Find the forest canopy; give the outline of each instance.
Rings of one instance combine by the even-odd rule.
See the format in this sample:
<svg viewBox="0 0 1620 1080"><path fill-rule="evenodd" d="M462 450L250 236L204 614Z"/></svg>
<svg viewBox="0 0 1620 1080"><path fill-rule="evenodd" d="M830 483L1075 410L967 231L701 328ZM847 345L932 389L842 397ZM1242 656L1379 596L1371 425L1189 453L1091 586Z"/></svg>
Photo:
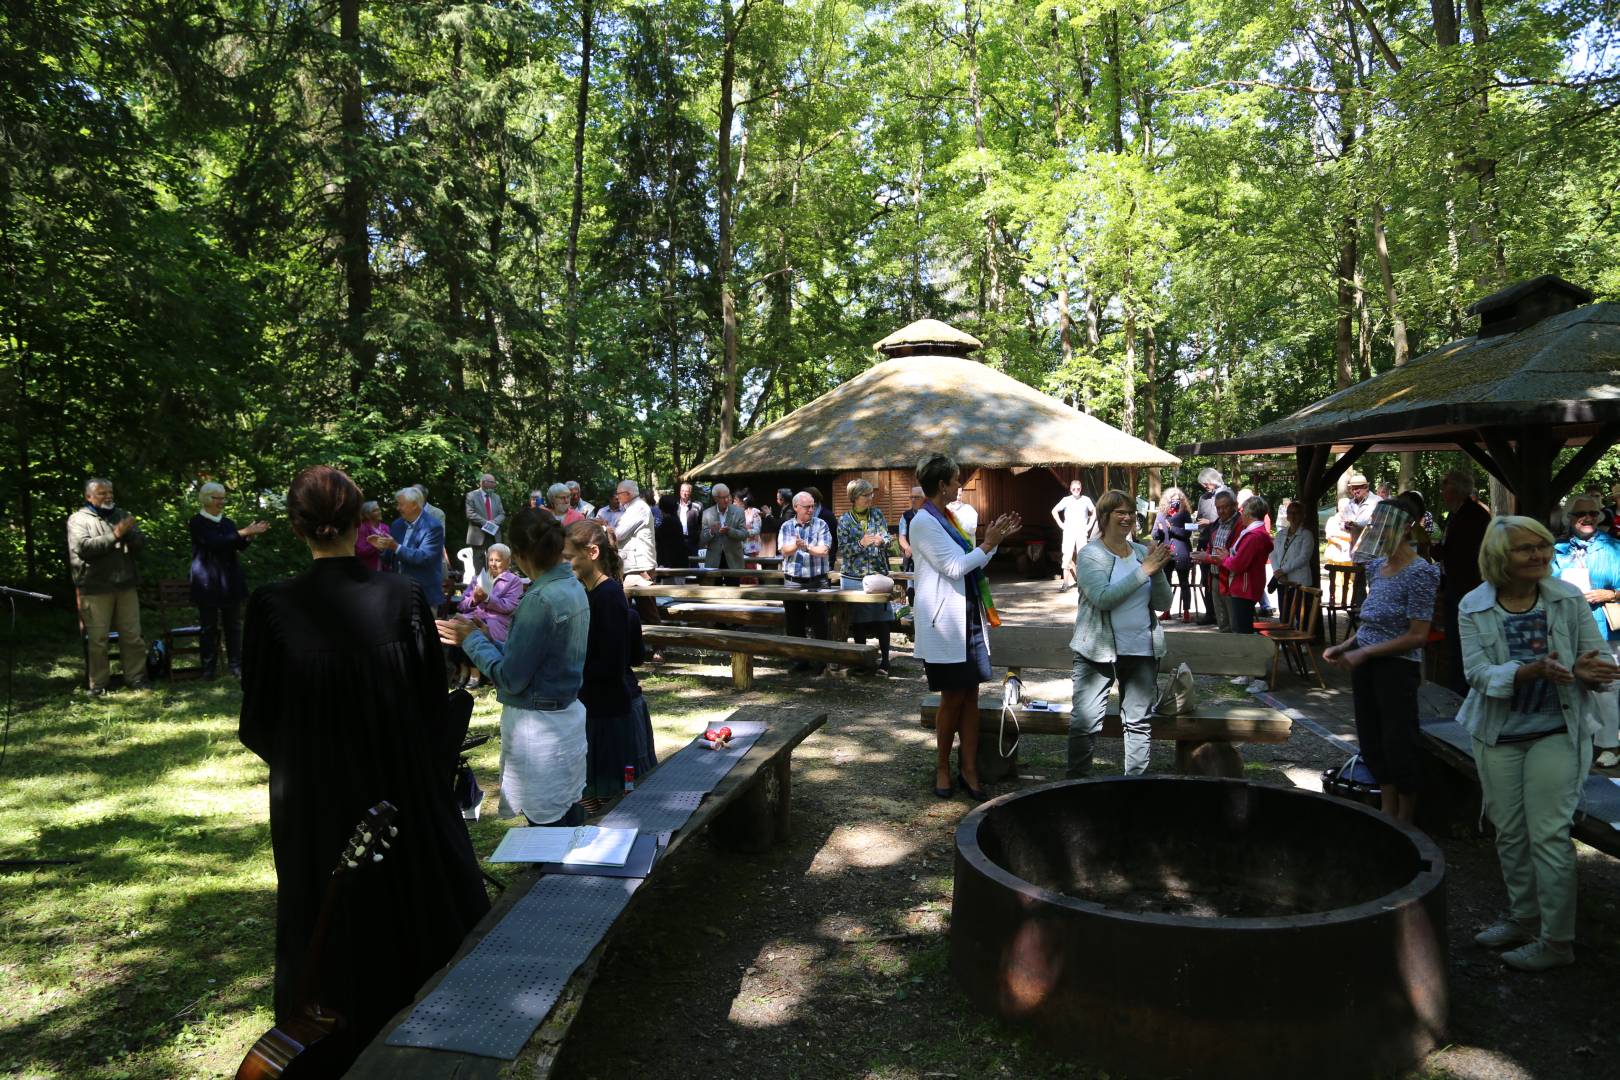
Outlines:
<svg viewBox="0 0 1620 1080"><path fill-rule="evenodd" d="M115 477L119 496L177 554L199 477L219 480L261 513L300 466L320 461L348 468L373 498L418 480L447 506L488 466L512 492L578 478L594 502L619 475L662 482L870 365L870 343L917 317L943 318L983 340L983 360L1159 446L1238 433L1471 330L1466 305L1511 281L1554 272L1609 299L1620 295L1620 10L1615 1L1185 0L1174 2L712 0L447 3L275 0L24 0L0 20L0 520L0 580L61 578L62 523L91 473Z"/></svg>

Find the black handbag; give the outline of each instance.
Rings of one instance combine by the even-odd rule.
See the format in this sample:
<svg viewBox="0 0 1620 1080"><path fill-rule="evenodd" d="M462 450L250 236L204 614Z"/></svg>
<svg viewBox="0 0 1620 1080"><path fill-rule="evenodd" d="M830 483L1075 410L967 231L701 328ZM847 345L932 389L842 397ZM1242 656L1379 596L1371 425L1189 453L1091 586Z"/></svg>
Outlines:
<svg viewBox="0 0 1620 1080"><path fill-rule="evenodd" d="M1360 755L1354 753L1340 766L1323 770L1322 779L1324 792L1374 808L1380 808L1382 803L1380 786Z"/></svg>

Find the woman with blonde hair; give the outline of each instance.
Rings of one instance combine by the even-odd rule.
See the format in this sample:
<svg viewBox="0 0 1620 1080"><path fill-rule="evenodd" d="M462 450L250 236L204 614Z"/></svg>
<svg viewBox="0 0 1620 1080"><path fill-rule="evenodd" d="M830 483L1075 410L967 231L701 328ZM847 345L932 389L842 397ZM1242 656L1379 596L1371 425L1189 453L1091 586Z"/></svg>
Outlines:
<svg viewBox="0 0 1620 1080"><path fill-rule="evenodd" d="M883 511L873 505L875 488L868 480L856 479L846 486L852 508L838 518L837 547L842 590L862 591L866 577L876 575L885 577L889 575L889 546L891 538ZM880 650L880 662L876 670L885 677L890 673L891 623L893 617L888 604L857 604L851 606L851 632L856 641L864 644L869 634L876 637Z"/></svg>
<svg viewBox="0 0 1620 1080"><path fill-rule="evenodd" d="M1620 676L1579 588L1549 575L1555 540L1543 524L1529 517L1498 517L1489 524L1478 556L1483 583L1461 599L1459 621L1464 670L1470 690L1456 719L1470 734L1485 807L1496 829L1496 844L1509 900L1508 916L1475 936L1476 943L1492 948L1511 948L1501 959L1516 970L1539 971L1574 963L1576 861L1569 833L1583 781L1591 766L1592 738L1599 726L1596 697Z"/></svg>
<svg viewBox="0 0 1620 1080"><path fill-rule="evenodd" d="M1070 644L1073 654L1073 708L1068 738L1067 777L1080 778L1089 775L1096 733L1102 730L1110 689L1118 683L1125 748L1124 771L1127 776L1145 774L1149 762L1150 716L1155 695L1159 661L1167 651L1164 634L1155 613L1169 604L1170 588L1166 575L1159 573L1173 558L1170 547L1156 543L1144 547L1131 539L1137 522L1132 498L1123 491L1111 490L1096 503L1101 534L1082 549L1077 560L1076 573L1079 597L1075 627Z"/></svg>

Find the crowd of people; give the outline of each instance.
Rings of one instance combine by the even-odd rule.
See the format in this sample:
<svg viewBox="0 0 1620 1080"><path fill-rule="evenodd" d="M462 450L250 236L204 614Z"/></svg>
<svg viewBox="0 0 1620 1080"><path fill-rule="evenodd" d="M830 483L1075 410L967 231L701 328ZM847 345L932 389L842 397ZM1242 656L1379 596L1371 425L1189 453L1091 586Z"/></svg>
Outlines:
<svg viewBox="0 0 1620 1080"><path fill-rule="evenodd" d="M818 489L780 489L761 507L746 489L714 484L704 507L690 483L658 496L626 478L600 509L583 500L579 483L555 483L510 515L489 473L465 496L465 563L459 574L445 540L445 516L419 484L396 490L392 522L340 470L316 466L298 475L286 497L290 527L312 555L307 571L248 594L238 556L271 526L233 522L220 484L200 484L190 525L192 598L201 616L204 675L217 678L220 662L243 681L241 740L269 764L278 894L277 1010L290 1014L323 877L360 808L384 797L397 803L419 854L374 877L376 896L410 894L411 904L387 904L395 948L356 945L347 969L387 972L389 985L409 991L443 960L488 907L448 780L455 755L446 690L491 685L501 708L500 813L539 826L575 825L656 762L650 714L635 670L644 663L640 617L625 588L652 582L655 569L702 566L740 580L762 554L778 556L785 582L802 587L892 591L891 545L912 573L913 650L939 700L933 793L988 798L977 774L980 685L990 680L989 630L1000 622L986 571L1001 544L1023 527L1017 513L998 515L981 532L954 459L936 452L919 461L908 507L891 526L868 480L848 484L849 509L835 518ZM1285 500L1275 529L1270 501L1202 469L1196 499L1167 488L1141 539L1135 498L1117 490L1090 500L1077 480L1051 514L1062 535L1060 592L1077 592L1067 776L1086 777L1111 690L1119 691L1126 775L1144 774L1166 622L1194 619L1248 635L1271 598L1314 584L1318 554L1354 568L1361 587L1352 634L1321 654L1349 675L1361 755L1379 784L1385 813L1411 822L1424 786L1416 715L1422 656L1438 623L1444 637L1501 859L1511 910L1478 938L1514 966L1535 971L1573 962L1574 867L1568 834L1589 765L1620 765L1620 512L1594 491L1572 497L1561 510L1562 538L1534 519L1491 516L1467 470L1445 476L1440 534L1416 492L1379 492L1358 472L1318 538L1311 506ZM109 688L109 632L115 633L130 686L146 678L136 585L144 533L99 476L68 521L68 553L88 645L88 692ZM894 604L859 604L850 634L878 644L878 673L890 672ZM790 599L783 607L789 636L827 637L826 605ZM332 989L359 1011L390 1015L402 1000L366 997L357 981Z"/></svg>

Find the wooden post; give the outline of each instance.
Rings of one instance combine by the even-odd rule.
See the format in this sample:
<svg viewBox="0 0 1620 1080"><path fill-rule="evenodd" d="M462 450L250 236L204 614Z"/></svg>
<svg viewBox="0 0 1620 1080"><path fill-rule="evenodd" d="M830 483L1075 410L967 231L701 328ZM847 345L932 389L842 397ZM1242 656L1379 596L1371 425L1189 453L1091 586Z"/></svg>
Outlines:
<svg viewBox="0 0 1620 1080"><path fill-rule="evenodd" d="M753 657L750 653L734 652L731 656L734 688L744 691L752 689L754 684Z"/></svg>

